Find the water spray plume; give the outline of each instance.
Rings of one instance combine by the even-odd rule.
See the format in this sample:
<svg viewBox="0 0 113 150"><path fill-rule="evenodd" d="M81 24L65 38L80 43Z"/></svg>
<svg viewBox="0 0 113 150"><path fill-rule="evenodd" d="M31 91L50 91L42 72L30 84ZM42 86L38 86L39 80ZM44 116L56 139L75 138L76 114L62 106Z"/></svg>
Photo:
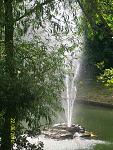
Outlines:
<svg viewBox="0 0 113 150"><path fill-rule="evenodd" d="M70 127L72 124L72 117L74 102L76 98L77 91L77 87L76 83L80 68L80 64L81 62L79 56L81 54L80 51L77 51L73 52L66 52L65 67L65 73L66 71L64 83L65 83L65 88L64 97L63 95L65 102L66 100L64 108L65 110L67 122L67 126Z"/></svg>

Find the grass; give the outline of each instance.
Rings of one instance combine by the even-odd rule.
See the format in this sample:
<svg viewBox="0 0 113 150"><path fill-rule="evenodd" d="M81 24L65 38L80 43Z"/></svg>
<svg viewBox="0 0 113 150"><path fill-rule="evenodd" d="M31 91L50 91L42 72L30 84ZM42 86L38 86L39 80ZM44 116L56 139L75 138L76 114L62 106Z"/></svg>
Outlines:
<svg viewBox="0 0 113 150"><path fill-rule="evenodd" d="M103 86L97 83L93 83L89 84L86 84L79 86L77 95L77 99L91 101L93 101L101 103L113 104L113 90Z"/></svg>

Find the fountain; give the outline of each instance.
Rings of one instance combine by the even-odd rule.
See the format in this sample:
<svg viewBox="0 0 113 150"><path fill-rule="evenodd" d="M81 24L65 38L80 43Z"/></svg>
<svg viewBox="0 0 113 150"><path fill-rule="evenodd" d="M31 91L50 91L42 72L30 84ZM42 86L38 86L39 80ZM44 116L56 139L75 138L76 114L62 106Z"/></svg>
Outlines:
<svg viewBox="0 0 113 150"><path fill-rule="evenodd" d="M80 68L80 64L81 62L80 58L81 52L77 50L74 51L76 52L66 52L65 67L65 81L64 79L65 87L65 92L64 90L62 98L63 104L63 108L64 106L67 122L67 126L70 127L71 127L72 123L72 119L73 109L74 102L76 98L77 90L77 79Z"/></svg>
<svg viewBox="0 0 113 150"><path fill-rule="evenodd" d="M62 104L65 111L66 120L65 123L63 123L55 124L52 128L48 129L46 129L41 133L45 135L45 136L50 138L59 140L64 139L72 139L76 137L90 137L95 136L90 132L88 132L85 128L78 124L77 125L72 123L72 119L74 103L76 99L77 91L77 83L79 75L80 69L81 60L82 54L81 47L81 43L83 36L81 39L80 36L78 41L76 41L78 46L72 51L65 51L64 70L65 74L64 75L64 83L65 87L63 92L61 96Z"/></svg>
<svg viewBox="0 0 113 150"><path fill-rule="evenodd" d="M66 47L64 54L65 59L64 60L64 73L65 71L64 78L64 83L65 87L63 92L61 96L62 104L65 111L66 120L65 123L62 123L55 125L50 129L46 129L41 133L43 134L47 137L57 139L71 139L77 136L86 137L91 137L92 135L91 133L86 131L87 130L79 125L76 125L72 123L72 119L74 103L76 98L77 92L77 82L80 69L81 60L82 54L82 50L83 46L82 45L84 41L84 39L83 35L77 34L78 30L79 31L78 27L79 28L77 24L74 23L74 28L73 26L72 30L77 33L74 35L74 39L71 41L65 40L65 38L63 38L64 40L65 41L61 40L62 42L61 44L65 47ZM81 11L78 6L77 14L76 14L78 18L80 17L82 12ZM74 44L76 45L74 49L72 50L67 50L69 46L70 47L74 45ZM70 18L72 21L72 16ZM72 34L72 32L69 33Z"/></svg>
<svg viewBox="0 0 113 150"><path fill-rule="evenodd" d="M61 140L62 139L72 139L76 137L92 137L96 136L94 135L90 132L86 131L86 129L80 125L78 124L76 125L72 123L72 118L74 102L76 98L77 90L77 80L80 68L81 58L80 60L81 52L76 50L74 51L76 52L66 52L65 55L66 56L65 59L65 79L64 77L65 88L64 92L62 94L62 99L64 110L65 108L66 120L67 120L66 123L62 123L56 124L51 128L49 129L45 129L42 133L46 136L44 137L49 137L49 138Z"/></svg>

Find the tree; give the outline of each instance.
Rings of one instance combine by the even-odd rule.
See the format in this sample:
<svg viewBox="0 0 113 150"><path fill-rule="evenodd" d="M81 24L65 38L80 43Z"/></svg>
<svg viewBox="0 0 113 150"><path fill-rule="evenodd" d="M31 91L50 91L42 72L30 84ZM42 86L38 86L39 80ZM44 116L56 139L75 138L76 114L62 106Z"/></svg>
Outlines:
<svg viewBox="0 0 113 150"><path fill-rule="evenodd" d="M112 4L112 0L108 1L100 0L84 0L86 1L82 0L77 0L77 1L81 8L86 18L86 19L90 25L90 26L93 30L94 33L98 32L99 31L100 31L102 35L109 37L112 37L113 35L112 16L113 18L112 11L113 11Z"/></svg>
<svg viewBox="0 0 113 150"><path fill-rule="evenodd" d="M0 89L1 110L3 113L2 132L1 149L8 150L12 148L13 144L11 140L12 139L11 132L11 124L12 126L11 120L13 119L15 122L15 128L19 120L27 119L26 120L30 126L36 127L37 123L39 126L39 121L41 117L45 117L50 122L50 113L54 114L54 110L50 111L51 107L59 108L59 97L61 92L62 84L62 72L60 72L60 68L62 63L62 59L57 52L48 52L47 48L42 43L38 41L38 45L35 43L28 43L23 42L18 45L15 40L14 34L15 30L15 25L17 21L26 23L22 19L30 15L36 11L39 13L44 5L52 5L52 0L48 1L44 1L43 3L37 2L34 4L33 8L26 10L26 8L21 8L22 15L17 16L19 11L15 9L23 6L20 4L26 1L2 0L1 3L3 16L0 16L2 18L1 21L0 26L2 37L1 42L5 42L0 45L1 50L1 59L0 66L2 70L0 76L1 76L0 81ZM31 120L29 118L34 114L37 118L34 123L31 124ZM26 118L24 118L23 113L26 113ZM34 112L34 108L38 112ZM15 130L14 135L15 137ZM40 20L40 18L37 19Z"/></svg>
<svg viewBox="0 0 113 150"><path fill-rule="evenodd" d="M112 19L113 15L112 11L113 11L112 5L112 1L110 0L109 1L105 0L77 0L78 3L82 10L83 14L83 18L85 34L85 44L86 52L85 50L86 58L86 68L89 68L86 70L90 70L91 67L93 71L92 76L93 79L101 73L103 72L102 70L98 70L98 69L96 66L97 63L102 62L104 61L105 63L104 69L113 67L112 59L113 59L112 55L113 53L112 49L113 43L112 36L113 38L113 28Z"/></svg>
<svg viewBox="0 0 113 150"><path fill-rule="evenodd" d="M2 149L10 150L13 144L11 141L11 120L13 119L15 123L15 131L17 125L21 120L26 120L29 126L35 128L37 124L39 125L40 118L44 116L49 123L51 119L51 114L54 114L54 110L49 110L55 106L54 109L59 109L59 99L63 85L62 79L63 73L61 67L64 55L64 46L60 49L53 51L47 47L39 40L41 38L33 34L41 27L44 28L43 22L46 18L47 22L51 21L50 26L52 27L52 31L50 27L51 34L55 34L58 40L58 32L63 30L65 32L65 36L70 30L67 21L69 18L69 14L65 16L64 12L62 13L63 25L65 21L66 26L61 25L59 19L55 17L57 13L59 15L58 7L60 7L62 1L46 0L42 1L24 0L1 0L0 28L1 34L0 44L1 52L1 67L3 71L0 75L1 77L0 85L1 91L0 101L1 99L1 109L3 118L2 139ZM63 9L66 10L69 2L66 1L63 5ZM29 40L27 34L28 36L29 31L33 33L31 35L33 40ZM76 18L75 12L73 12L74 17ZM14 130L13 135L15 137L15 132ZM38 119L34 119L35 116ZM55 18L57 22L54 21ZM25 114L25 117L22 115Z"/></svg>
<svg viewBox="0 0 113 150"><path fill-rule="evenodd" d="M102 72L104 73L101 73L98 77L98 81L100 81L106 86L112 89L113 87L113 68L109 68L111 69L106 69Z"/></svg>

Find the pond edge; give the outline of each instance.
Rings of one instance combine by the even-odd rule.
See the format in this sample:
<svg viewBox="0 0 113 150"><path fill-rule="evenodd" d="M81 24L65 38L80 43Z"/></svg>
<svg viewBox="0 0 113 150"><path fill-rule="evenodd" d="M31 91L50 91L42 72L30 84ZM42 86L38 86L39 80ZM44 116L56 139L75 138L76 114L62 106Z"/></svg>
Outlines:
<svg viewBox="0 0 113 150"><path fill-rule="evenodd" d="M95 106L103 107L113 109L113 104L103 102L99 102L91 100L80 99L76 99L76 103L79 104L83 104Z"/></svg>

